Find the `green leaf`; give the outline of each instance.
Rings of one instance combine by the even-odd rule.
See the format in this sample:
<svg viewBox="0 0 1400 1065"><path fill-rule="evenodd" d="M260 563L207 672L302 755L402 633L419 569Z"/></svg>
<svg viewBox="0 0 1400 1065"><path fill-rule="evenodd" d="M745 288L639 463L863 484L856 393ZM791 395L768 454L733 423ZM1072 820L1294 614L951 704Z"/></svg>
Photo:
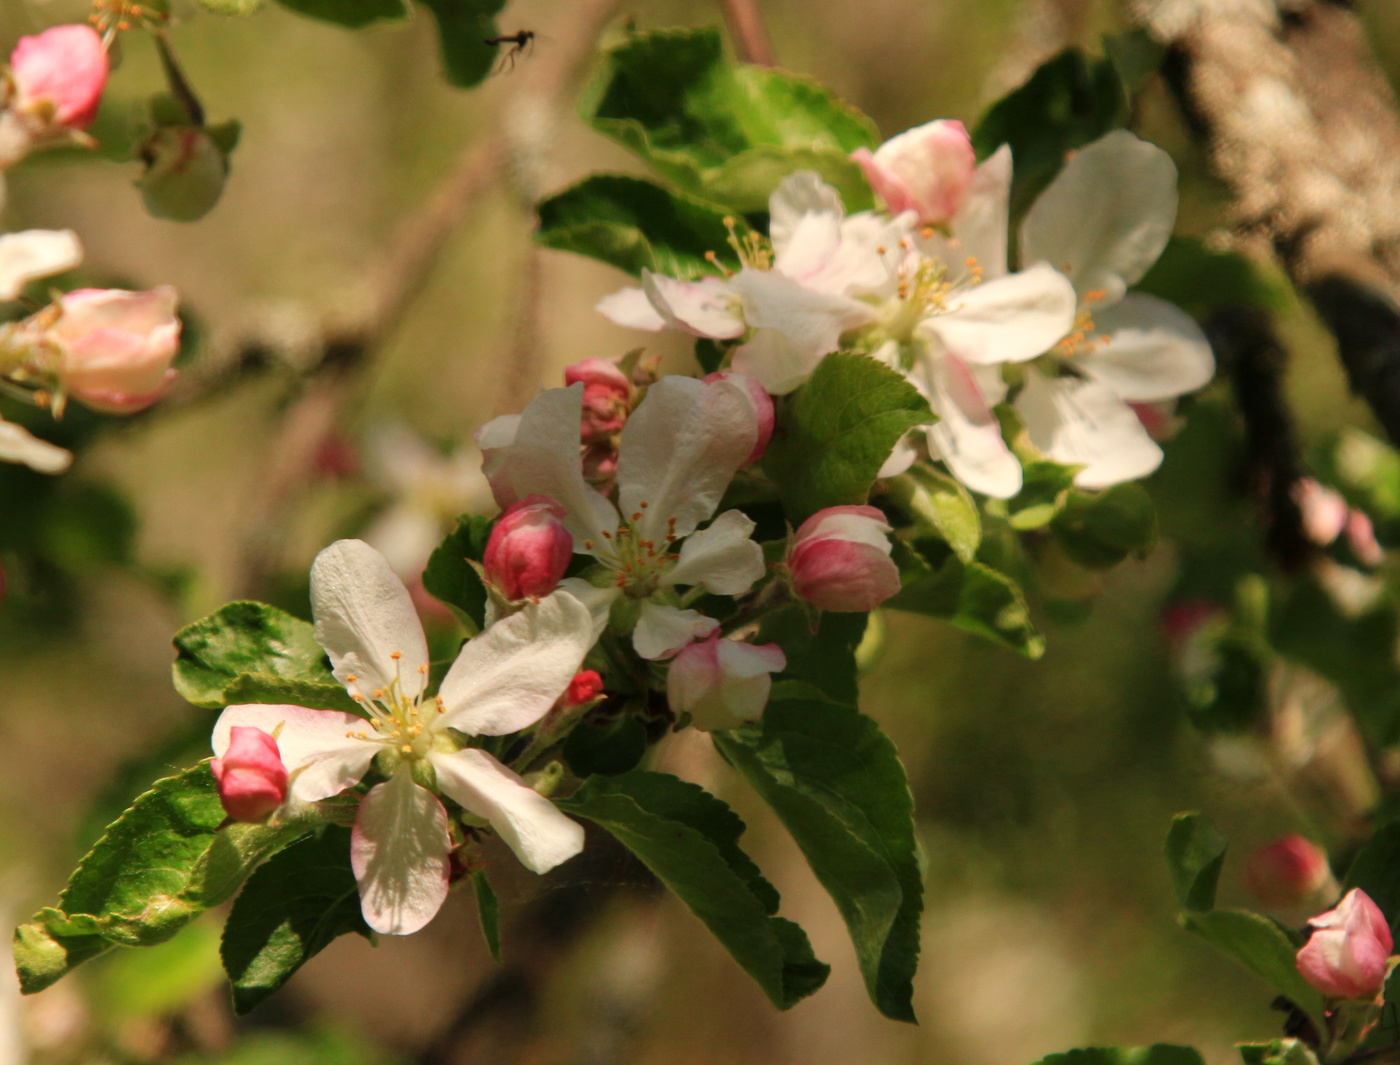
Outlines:
<svg viewBox="0 0 1400 1065"><path fill-rule="evenodd" d="M175 689L194 705L213 709L241 703L282 703L360 714L358 706L331 674L324 652L314 638L314 626L279 609L262 603L242 601L228 604L212 614L182 629L173 639L178 656L172 668Z"/></svg>
<svg viewBox="0 0 1400 1065"><path fill-rule="evenodd" d="M780 402L775 433L763 461L764 470L778 484L789 518L795 525L826 506L865 503L879 471L900 438L912 428L935 420L927 402L901 374L864 354L837 352L825 357L805 385Z"/></svg>
<svg viewBox="0 0 1400 1065"><path fill-rule="evenodd" d="M904 587L884 606L943 619L961 630L1001 643L1030 659L1038 659L1045 651L1045 640L1033 622L1022 590L1011 578L981 562L963 563L955 557L949 557L940 568L934 569L908 549L897 552Z"/></svg>
<svg viewBox="0 0 1400 1065"><path fill-rule="evenodd" d="M610 776L618 775L636 768L646 751L648 742L646 726L636 717L628 712L608 720L583 721L570 731L562 746L562 754L571 771L581 778L598 774Z"/></svg>
<svg viewBox="0 0 1400 1065"><path fill-rule="evenodd" d="M969 492L955 479L927 465L917 464L906 473L890 482L890 495L914 520L919 533L936 536L946 542L962 562L969 563L974 559L982 537L981 517L975 502Z"/></svg>
<svg viewBox="0 0 1400 1065"><path fill-rule="evenodd" d="M637 771L615 778L591 778L570 798L557 801L561 809L599 824L627 847L705 923L745 971L754 978L774 1005L785 1010L824 984L830 967L815 959L805 933L789 921L772 916L778 905L778 895L736 843L745 826L726 804L697 786L666 774Z"/></svg>
<svg viewBox="0 0 1400 1065"><path fill-rule="evenodd" d="M229 16L243 16L251 14L263 6L266 0L195 0L199 5L205 9L217 14Z"/></svg>
<svg viewBox="0 0 1400 1065"><path fill-rule="evenodd" d="M1209 819L1200 813L1185 813L1174 816L1166 841L1166 855L1179 903L1188 910L1209 912L1214 906L1216 891L1227 845L1223 836Z"/></svg>
<svg viewBox="0 0 1400 1065"><path fill-rule="evenodd" d="M873 720L848 707L811 700L770 703L760 724L711 735L717 747L779 815L841 913L852 939L870 997L882 1014L897 1020L913 1021L912 982L918 964L922 882L912 797L894 746Z"/></svg>
<svg viewBox="0 0 1400 1065"><path fill-rule="evenodd" d="M636 276L646 269L672 277L691 279L717 275L716 266L706 257L708 253L735 270L740 264L729 242L728 211L700 199L666 189L645 179L620 175L595 175L538 204L539 226L535 239L544 246L584 254Z"/></svg>
<svg viewBox="0 0 1400 1065"><path fill-rule="evenodd" d="M356 881L350 863L350 829L328 825L319 832L294 843L271 858L253 874L231 909L222 939L221 956L232 987L235 1012L242 1016L281 987L302 965L341 935L355 933L372 940L373 934L362 918Z"/></svg>
<svg viewBox="0 0 1400 1065"><path fill-rule="evenodd" d="M1254 260L1237 252L1208 250L1198 239L1173 236L1162 254L1136 287L1140 291L1168 300L1197 318L1205 318L1221 306L1242 304L1273 312L1286 311L1292 303L1286 284L1279 275L1268 272Z"/></svg>
<svg viewBox="0 0 1400 1065"><path fill-rule="evenodd" d="M792 606L769 614L764 618L755 643L780 643L786 657L786 666L778 676L777 684L805 683L819 698L854 708L858 700L856 652L866 631L868 615L861 613L822 613L813 632L807 611L799 606Z"/></svg>
<svg viewBox="0 0 1400 1065"><path fill-rule="evenodd" d="M979 158L985 158L1003 144L1011 145L1014 163L1012 218L1019 218L1059 171L1068 152L1092 142L1121 125L1127 115L1127 103L1118 71L1109 59L1091 59L1072 47L1045 61L1025 83L992 105L981 119L971 137Z"/></svg>
<svg viewBox="0 0 1400 1065"><path fill-rule="evenodd" d="M1034 1065L1203 1065L1203 1058L1195 1048L1166 1044L1156 1044L1142 1048L1106 1047L1083 1048L1047 1055Z"/></svg>
<svg viewBox="0 0 1400 1065"><path fill-rule="evenodd" d="M450 607L471 632L479 631L484 625L488 593L477 572L468 562L482 560L491 529L491 520L480 516L464 515L458 519L458 526L430 556L422 577L424 589Z"/></svg>
<svg viewBox="0 0 1400 1065"><path fill-rule="evenodd" d="M501 960L499 929L499 901L484 871L479 869L472 873L472 879L477 905L480 924L492 958L499 965Z"/></svg>
<svg viewBox="0 0 1400 1065"><path fill-rule="evenodd" d="M1325 1031L1324 1007L1320 993L1303 979L1296 966L1297 946L1277 924L1265 917L1248 911L1224 909L1205 912L1185 912L1179 917L1183 927L1196 934L1255 974L1305 1012L1312 1020L1318 1031Z"/></svg>
<svg viewBox="0 0 1400 1065"><path fill-rule="evenodd" d="M299 14L351 28L363 27L375 21L389 19L401 19L407 16L408 10L404 0L278 0L283 6Z"/></svg>
<svg viewBox="0 0 1400 1065"><path fill-rule="evenodd" d="M853 210L869 205L872 196L847 156L857 147L873 147L879 139L873 124L814 80L785 71L733 63L725 58L718 30L703 28L638 33L606 53L603 69L583 101L583 112L596 128L630 148L679 185L738 211L766 210L768 196L779 181L797 169L815 168L851 197L846 205Z"/></svg>
<svg viewBox="0 0 1400 1065"><path fill-rule="evenodd" d="M1357 854L1347 872L1344 891L1359 888L1371 898L1387 917L1393 931L1400 927L1400 823L1393 822L1378 829Z"/></svg>
<svg viewBox="0 0 1400 1065"><path fill-rule="evenodd" d="M1126 482L1098 492L1071 491L1063 506L1049 526L1068 556L1077 563L1092 568L1110 568L1131 555L1145 557L1156 545L1158 533L1156 510L1147 491L1139 482Z"/></svg>
<svg viewBox="0 0 1400 1065"><path fill-rule="evenodd" d="M437 23L441 57L447 82L459 88L469 88L480 84L491 72L498 58L498 49L484 42L501 35L495 18L505 6L505 0L419 0L433 14Z"/></svg>
<svg viewBox="0 0 1400 1065"><path fill-rule="evenodd" d="M317 815L277 825L234 824L220 831L225 816L207 760L180 774L158 782L115 822L82 861L60 897L58 908L45 908L16 932L14 951L23 989L27 994L47 987L76 965L116 945L147 946L166 941L202 912L231 898L258 863L315 827Z"/></svg>

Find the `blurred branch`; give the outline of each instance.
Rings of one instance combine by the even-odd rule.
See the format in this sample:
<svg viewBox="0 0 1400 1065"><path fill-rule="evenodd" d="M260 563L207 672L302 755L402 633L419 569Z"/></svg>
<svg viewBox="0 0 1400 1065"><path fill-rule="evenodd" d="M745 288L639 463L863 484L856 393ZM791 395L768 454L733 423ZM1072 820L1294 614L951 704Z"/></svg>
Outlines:
<svg viewBox="0 0 1400 1065"><path fill-rule="evenodd" d="M766 66L776 66L776 59L767 32L754 0L722 0L724 18L738 58L744 62Z"/></svg>
<svg viewBox="0 0 1400 1065"><path fill-rule="evenodd" d="M1206 145L1213 167L1234 193L1234 217L1245 245L1258 254L1276 256L1334 334L1353 389L1364 397L1393 441L1400 443L1400 137L1396 100L1369 48L1359 22L1343 0L1127 0L1137 17L1170 46L1165 72L1191 127Z"/></svg>

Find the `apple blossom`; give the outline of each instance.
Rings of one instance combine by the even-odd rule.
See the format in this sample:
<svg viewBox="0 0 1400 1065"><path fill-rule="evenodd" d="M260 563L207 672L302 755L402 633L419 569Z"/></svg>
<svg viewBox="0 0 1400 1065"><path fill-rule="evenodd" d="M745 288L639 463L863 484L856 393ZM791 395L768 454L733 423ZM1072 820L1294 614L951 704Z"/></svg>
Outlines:
<svg viewBox="0 0 1400 1065"><path fill-rule="evenodd" d="M7 106L47 125L73 129L83 128L91 123L96 114L109 72L108 57L99 34L87 24L72 24L53 27L39 34L20 38L12 53L10 62L14 96Z"/></svg>
<svg viewBox="0 0 1400 1065"><path fill-rule="evenodd" d="M72 454L65 449L36 437L23 427L13 422L0 419L0 461L12 462L25 465L39 473L55 474L63 472L72 464Z"/></svg>
<svg viewBox="0 0 1400 1065"><path fill-rule="evenodd" d="M836 506L817 511L798 528L785 562L794 594L822 610L841 612L863 612L871 610L900 590L899 571L891 559L890 527L881 511L871 506Z"/></svg>
<svg viewBox="0 0 1400 1065"><path fill-rule="evenodd" d="M465 644L434 697L426 695L429 650L407 591L382 555L360 540L341 540L320 552L311 571L311 593L317 640L330 656L334 674L369 717L289 705L250 704L227 707L214 728L213 749L221 759L230 751L234 727L253 726L275 735L289 776L288 801L303 804L328 798L356 784L375 763L387 779L371 788L359 806L352 837L352 862L366 922L378 932L406 935L433 918L448 889L448 815L439 797L423 783L434 780L436 790L491 825L527 868L540 874L580 852L584 831L516 774L480 748L462 745L458 736L495 736L516 732L539 722L567 689L592 641L587 608L562 591L505 618Z"/></svg>
<svg viewBox="0 0 1400 1065"><path fill-rule="evenodd" d="M210 768L217 781L221 804L232 819L247 822L262 822L286 800L288 773L282 762L276 740L271 734L253 726L235 726L230 729L229 744L223 756L212 760Z"/></svg>
<svg viewBox="0 0 1400 1065"><path fill-rule="evenodd" d="M858 149L850 156L862 169L868 181L893 215L912 210L920 224L934 225L946 222L956 213L976 167L976 159L970 137L961 121L937 120L909 130L885 142L873 154L866 148Z"/></svg>
<svg viewBox="0 0 1400 1065"><path fill-rule="evenodd" d="M148 291L79 289L60 297L58 318L48 330L48 337L59 344L62 353L57 374L66 393L86 406L105 413L130 414L145 408L160 399L177 374L169 367L179 349L181 322L176 314L177 292L167 285Z"/></svg>
<svg viewBox="0 0 1400 1065"><path fill-rule="evenodd" d="M760 718L766 706L771 688L771 674L786 667L785 655L777 644L756 645L723 638L715 631L706 640L684 647L671 663L667 676L667 694L670 707L677 715L688 713L694 726L704 731L729 729Z"/></svg>
<svg viewBox="0 0 1400 1065"><path fill-rule="evenodd" d="M1025 387L1014 402L1032 443L1053 461L1082 466L1075 483L1085 488L1102 488L1148 475L1161 463L1162 453L1132 406L1168 400L1201 388L1214 374L1213 354L1201 330L1187 314L1162 299L1128 291L1159 257L1171 235L1177 209L1176 168L1165 151L1120 129L1077 151L1028 212L1021 234L1022 257L1052 262L1072 280L1079 300L1076 326L1026 376Z"/></svg>
<svg viewBox="0 0 1400 1065"><path fill-rule="evenodd" d="M1246 860L1242 875L1246 887L1255 898L1269 906L1296 906L1309 902L1332 878L1326 852L1314 843L1299 834L1290 833L1252 852Z"/></svg>
<svg viewBox="0 0 1400 1065"><path fill-rule="evenodd" d="M1298 970L1311 985L1329 997L1345 999L1370 999L1381 992L1388 969L1388 960L1393 944L1391 932L1384 915L1367 894L1357 887L1346 894L1335 908L1308 921L1309 938L1296 956Z"/></svg>
<svg viewBox="0 0 1400 1065"><path fill-rule="evenodd" d="M568 509L563 521L574 537L574 551L592 555L600 563L591 577L566 579L563 586L588 603L600 632L616 606L619 623L632 630L634 650L645 659L661 659L715 630L718 622L682 605L676 586L697 586L718 595L741 595L766 573L761 548L749 538L755 523L737 509L713 516L732 478L754 449L758 428L753 405L743 386L731 380L704 381L669 375L652 386L621 434L617 475L617 505L588 485L582 474L577 433L583 398L583 384L545 391L528 405L522 415L491 422L477 434L487 454L486 467L499 504L506 506L528 496L546 496Z"/></svg>
<svg viewBox="0 0 1400 1065"><path fill-rule="evenodd" d="M493 528L485 548L482 562L487 580L508 600L536 599L552 592L563 577L573 555L573 538L560 519L566 513L562 506L544 496L529 496L510 505Z"/></svg>

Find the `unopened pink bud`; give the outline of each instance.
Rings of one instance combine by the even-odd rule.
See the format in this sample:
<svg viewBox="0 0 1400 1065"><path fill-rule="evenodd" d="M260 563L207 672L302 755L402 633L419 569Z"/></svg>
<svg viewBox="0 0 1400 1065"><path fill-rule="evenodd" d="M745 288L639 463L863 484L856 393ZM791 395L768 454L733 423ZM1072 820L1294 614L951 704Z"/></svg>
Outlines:
<svg viewBox="0 0 1400 1065"><path fill-rule="evenodd" d="M1371 567L1379 566L1385 560L1385 553L1375 534L1374 524L1366 513L1352 508L1348 514L1345 531L1347 542L1353 554L1362 564Z"/></svg>
<svg viewBox="0 0 1400 1065"><path fill-rule="evenodd" d="M10 58L17 109L41 117L41 109L51 108L51 126L69 129L85 129L94 119L109 73L108 57L98 33L89 25L72 24L55 27L33 36L21 37Z"/></svg>
<svg viewBox="0 0 1400 1065"><path fill-rule="evenodd" d="M1301 512L1303 529L1308 539L1319 546L1329 546L1340 536L1347 522L1348 507L1345 501L1338 493L1309 477L1304 477L1295 482L1291 493Z"/></svg>
<svg viewBox="0 0 1400 1065"><path fill-rule="evenodd" d="M869 611L900 591L899 572L891 559L890 528L880 510L867 506L837 506L818 511L798 528L786 561L793 593L822 610L841 612Z"/></svg>
<svg viewBox="0 0 1400 1065"><path fill-rule="evenodd" d="M707 640L685 646L673 659L667 677L668 703L675 714L690 713L694 727L706 731L729 729L760 718L766 706L771 689L771 674L786 668L785 654L777 644L755 645L721 638L717 630Z"/></svg>
<svg viewBox="0 0 1400 1065"><path fill-rule="evenodd" d="M60 375L68 395L90 408L107 413L128 414L142 409L159 400L177 375L170 365L179 349L181 323L176 314L177 295L173 287L163 286L147 291L82 289L65 294L60 301L61 315L51 329L51 336L60 343L65 352Z"/></svg>
<svg viewBox="0 0 1400 1065"><path fill-rule="evenodd" d="M1253 852L1246 860L1242 874L1245 887L1264 905L1275 907L1299 906L1308 902L1331 878L1326 852L1299 834L1288 834Z"/></svg>
<svg viewBox="0 0 1400 1065"><path fill-rule="evenodd" d="M969 135L960 121L938 120L909 130L885 142L873 154L863 148L852 153L852 159L860 165L870 185L880 196L892 215L914 210L921 224L934 225L948 221L957 211L976 167L976 159Z"/></svg>
<svg viewBox="0 0 1400 1065"><path fill-rule="evenodd" d="M614 362L596 358L588 358L565 368L565 385L583 382L584 388L581 428L581 440L586 444L599 442L620 432L625 424L630 408L632 385L626 374Z"/></svg>
<svg viewBox="0 0 1400 1065"><path fill-rule="evenodd" d="M561 520L567 512L564 507L546 496L532 495L511 504L491 532L483 557L483 565L488 579L501 594L511 601L545 596L554 590L565 573L573 554L573 538Z"/></svg>
<svg viewBox="0 0 1400 1065"><path fill-rule="evenodd" d="M592 670L584 670L574 675L567 688L565 698L566 705L577 706L591 702L603 692L604 686L600 674Z"/></svg>
<svg viewBox="0 0 1400 1065"><path fill-rule="evenodd" d="M1347 999L1370 999L1381 992L1387 972L1388 958L1393 946L1391 931L1383 914L1373 901L1360 889L1351 889L1335 908L1312 919L1308 924L1311 935L1296 956L1298 970L1311 985L1329 997Z"/></svg>
<svg viewBox="0 0 1400 1065"><path fill-rule="evenodd" d="M229 744L222 758L212 759L211 769L217 782L221 803L230 817L238 821L258 823L264 821L286 800L288 773L281 760L277 743L273 736L259 728L250 726L232 726Z"/></svg>
<svg viewBox="0 0 1400 1065"><path fill-rule="evenodd" d="M746 460L745 465L758 461L763 455L771 439L775 422L775 410L772 398L763 386L753 377L734 371L724 370L709 374L703 380L707 383L719 380L726 380L740 387L752 407L756 429L755 446Z"/></svg>

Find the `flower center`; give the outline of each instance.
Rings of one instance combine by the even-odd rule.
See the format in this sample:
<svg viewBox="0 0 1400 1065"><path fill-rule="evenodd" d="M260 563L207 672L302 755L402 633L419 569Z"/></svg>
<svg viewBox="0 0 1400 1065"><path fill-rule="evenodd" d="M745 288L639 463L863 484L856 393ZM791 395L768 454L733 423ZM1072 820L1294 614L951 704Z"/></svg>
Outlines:
<svg viewBox="0 0 1400 1065"><path fill-rule="evenodd" d="M390 655L395 664L396 675L387 687L373 689L367 696L358 686L361 679L353 674L346 677L346 685L353 699L369 713L368 730L347 732L347 738L358 738L387 748L399 759L415 761L425 758L434 748L438 737L436 723L443 711L441 696L430 697L426 696L410 697L403 689L401 670L402 654L396 651ZM428 667L419 666L418 673L425 676Z"/></svg>
<svg viewBox="0 0 1400 1065"><path fill-rule="evenodd" d="M1090 354L1107 344L1111 335L1098 332L1092 313L1092 304L1105 300L1106 294L1103 290L1093 290L1086 294L1077 312L1075 322L1071 332L1058 342L1052 350L1054 354L1064 359Z"/></svg>
<svg viewBox="0 0 1400 1065"><path fill-rule="evenodd" d="M673 550L678 538L675 533L676 517L667 519L667 532L662 542L640 536L637 529L649 504L641 501L637 510L620 524L615 533L603 530L601 544L585 539L583 547L613 572L615 586L631 597L641 599L648 598L660 588L663 576L674 566L678 556Z"/></svg>
<svg viewBox="0 0 1400 1065"><path fill-rule="evenodd" d="M878 321L871 329L874 348L888 340L893 340L905 351L914 342L919 323L956 309L955 297L959 293L982 282L983 270L974 257L969 256L964 263L966 271L956 278L947 264L940 259L920 252L911 238L906 236L899 242L904 252L893 272L894 292L882 305ZM881 247L878 252L884 260L887 252Z"/></svg>

